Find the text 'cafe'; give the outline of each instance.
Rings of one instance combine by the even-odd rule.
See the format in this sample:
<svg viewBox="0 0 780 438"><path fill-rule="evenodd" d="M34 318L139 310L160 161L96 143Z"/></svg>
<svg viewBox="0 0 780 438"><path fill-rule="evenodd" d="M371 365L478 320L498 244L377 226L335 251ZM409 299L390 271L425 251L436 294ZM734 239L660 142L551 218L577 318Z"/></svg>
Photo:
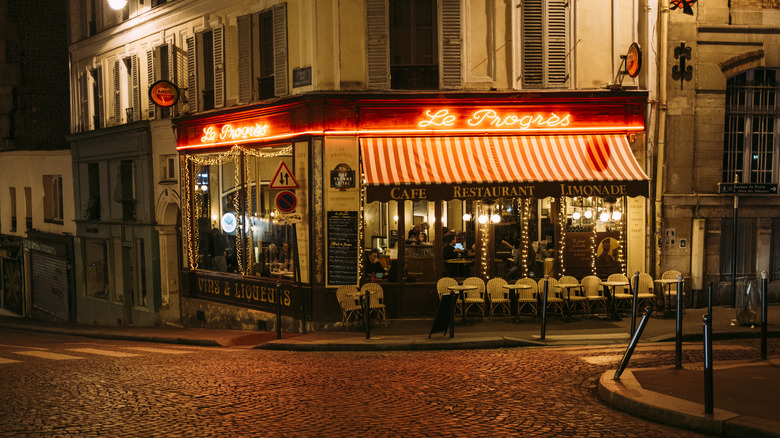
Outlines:
<svg viewBox="0 0 780 438"><path fill-rule="evenodd" d="M306 94L280 100L175 119L184 198L182 238L186 245L185 310L209 304L239 315L248 308L273 313L280 309L289 325L303 320L324 323L342 320L334 289L342 285L358 285L370 279L381 284L388 317L433 316L437 304L436 281L443 276L494 278L508 276L508 258L514 245L523 247L520 275L537 279L547 275L599 276L645 270L646 210L649 183L644 164L646 91L561 91L525 95L521 93ZM463 259L454 272L443 259L444 240L452 236ZM378 275L368 275L366 268L372 250L382 267ZM608 264L598 263L605 250L610 255Z"/></svg>

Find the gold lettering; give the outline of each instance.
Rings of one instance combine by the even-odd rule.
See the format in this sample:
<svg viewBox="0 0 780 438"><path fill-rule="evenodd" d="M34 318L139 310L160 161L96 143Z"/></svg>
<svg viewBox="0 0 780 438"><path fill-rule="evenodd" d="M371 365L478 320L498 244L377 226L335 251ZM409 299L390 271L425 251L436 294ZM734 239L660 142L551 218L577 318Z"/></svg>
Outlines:
<svg viewBox="0 0 780 438"><path fill-rule="evenodd" d="M290 293L289 290L285 290L284 293L284 300L281 302L287 307L289 307L291 303Z"/></svg>

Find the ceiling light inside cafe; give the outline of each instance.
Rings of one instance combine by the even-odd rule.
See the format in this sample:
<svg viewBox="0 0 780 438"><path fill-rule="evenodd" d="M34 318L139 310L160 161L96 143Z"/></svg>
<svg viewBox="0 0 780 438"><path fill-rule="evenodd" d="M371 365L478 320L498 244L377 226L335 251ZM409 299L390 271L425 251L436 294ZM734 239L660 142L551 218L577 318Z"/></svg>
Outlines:
<svg viewBox="0 0 780 438"><path fill-rule="evenodd" d="M490 219L492 223L499 223L501 219L499 214L495 213L491 215Z"/></svg>
<svg viewBox="0 0 780 438"><path fill-rule="evenodd" d="M471 215L468 213L464 213L462 217L463 221L470 221L471 219Z"/></svg>
<svg viewBox="0 0 780 438"><path fill-rule="evenodd" d="M485 214L483 214L479 216L478 221L481 224L486 224L488 221L488 216Z"/></svg>
<svg viewBox="0 0 780 438"><path fill-rule="evenodd" d="M579 211L575 211L572 215L572 218L575 220L579 220L581 217L581 215Z"/></svg>
<svg viewBox="0 0 780 438"><path fill-rule="evenodd" d="M592 218L593 214L591 210L586 210L584 214L584 217L588 219Z"/></svg>
<svg viewBox="0 0 780 438"><path fill-rule="evenodd" d="M609 213L607 211L603 211L600 215L599 217L602 222L606 222L609 221L610 217Z"/></svg>
<svg viewBox="0 0 780 438"><path fill-rule="evenodd" d="M612 219L616 221L619 221L622 217L622 213L619 211L614 211L612 214Z"/></svg>

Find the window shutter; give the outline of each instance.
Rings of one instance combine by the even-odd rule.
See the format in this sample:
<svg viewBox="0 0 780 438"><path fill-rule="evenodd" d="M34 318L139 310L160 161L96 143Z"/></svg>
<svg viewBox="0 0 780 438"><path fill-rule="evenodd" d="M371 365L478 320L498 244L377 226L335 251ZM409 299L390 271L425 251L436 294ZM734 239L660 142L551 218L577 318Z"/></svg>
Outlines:
<svg viewBox="0 0 780 438"><path fill-rule="evenodd" d="M114 120L113 124L116 125L121 123L121 104L120 81L120 63L118 60L114 62L113 70L114 100Z"/></svg>
<svg viewBox="0 0 780 438"><path fill-rule="evenodd" d="M567 13L566 15L567 0L548 0L547 17L547 46L545 51L547 54L547 86L552 87L564 87L567 82L566 56L567 52L566 45Z"/></svg>
<svg viewBox="0 0 780 438"><path fill-rule="evenodd" d="M140 89L140 76L139 63L137 54L134 54L131 59L132 76L133 86L133 98L132 102L133 110L133 121L137 121L140 120L140 105L141 100Z"/></svg>
<svg viewBox="0 0 780 438"><path fill-rule="evenodd" d="M462 61L461 4L460 0L443 0L441 6L441 36L441 76L440 81L442 88L462 88Z"/></svg>
<svg viewBox="0 0 780 438"><path fill-rule="evenodd" d="M43 181L44 197L43 201L44 207L44 220L51 220L53 217L53 207L54 203L53 194L54 182L52 176L48 175L43 175Z"/></svg>
<svg viewBox="0 0 780 438"><path fill-rule="evenodd" d="M389 9L388 0L367 0L366 7L367 56L368 60L368 88L373 89L390 89L389 50Z"/></svg>
<svg viewBox="0 0 780 438"><path fill-rule="evenodd" d="M88 74L85 72L83 72L80 78L79 85L81 97L80 114L81 121L80 126L80 131L85 131L89 129L89 111L88 88Z"/></svg>
<svg viewBox="0 0 780 438"><path fill-rule="evenodd" d="M197 85L196 56L195 37L189 37L186 39L187 43L187 88L188 86L187 99L188 111L195 114L198 110L198 102L197 98L198 94Z"/></svg>
<svg viewBox="0 0 780 438"><path fill-rule="evenodd" d="M104 95L103 86L103 75L102 66L98 66L96 70L96 75L97 87L98 95L96 96L98 103L98 114L97 114L99 118L98 123L96 123L95 129L105 126L105 117L104 102L103 93Z"/></svg>
<svg viewBox="0 0 780 438"><path fill-rule="evenodd" d="M244 103L251 101L253 95L252 90L253 86L252 73L252 43L251 14L237 17L237 40L238 58L239 102Z"/></svg>
<svg viewBox="0 0 780 438"><path fill-rule="evenodd" d="M274 83L276 96L284 96L288 94L288 74L287 51L287 29L286 2L273 6L274 55Z"/></svg>
<svg viewBox="0 0 780 438"><path fill-rule="evenodd" d="M213 47L214 69L214 107L219 108L224 107L225 103L224 88L224 27L220 26L213 29Z"/></svg>
<svg viewBox="0 0 780 438"><path fill-rule="evenodd" d="M149 50L146 52L147 56L147 90L155 82L154 59L154 50ZM155 104L149 96L148 101L148 115L149 119L155 119Z"/></svg>
<svg viewBox="0 0 780 438"><path fill-rule="evenodd" d="M543 86L544 70L543 18L544 20L543 0L524 0L522 3L522 82L524 88L537 88Z"/></svg>

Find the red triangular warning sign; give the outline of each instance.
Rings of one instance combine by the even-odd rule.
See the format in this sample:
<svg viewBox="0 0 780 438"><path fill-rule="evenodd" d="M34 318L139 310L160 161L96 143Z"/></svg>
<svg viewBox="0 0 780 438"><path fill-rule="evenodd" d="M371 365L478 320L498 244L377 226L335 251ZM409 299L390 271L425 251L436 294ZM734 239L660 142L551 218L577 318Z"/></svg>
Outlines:
<svg viewBox="0 0 780 438"><path fill-rule="evenodd" d="M280 161L280 162L269 185L269 189L298 189L299 185L293 174L286 165L284 161Z"/></svg>

